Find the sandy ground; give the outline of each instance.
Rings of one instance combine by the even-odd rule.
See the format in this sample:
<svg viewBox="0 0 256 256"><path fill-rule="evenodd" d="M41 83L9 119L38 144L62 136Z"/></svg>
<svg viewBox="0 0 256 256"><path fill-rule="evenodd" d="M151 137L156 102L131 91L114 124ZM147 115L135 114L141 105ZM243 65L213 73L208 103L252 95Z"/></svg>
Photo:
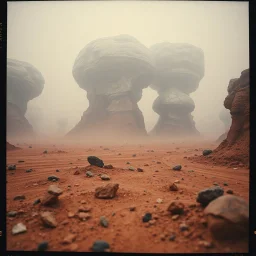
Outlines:
<svg viewBox="0 0 256 256"><path fill-rule="evenodd" d="M7 177L7 211L21 211L16 217L7 217L7 250L37 250L37 245L44 240L49 242L48 251L90 251L94 240L104 240L109 243L112 252L188 253L211 252L248 252L248 240L242 241L218 241L212 238L207 228L203 223L203 208L196 201L197 192L211 186L216 182L226 191L231 188L235 194L249 201L249 169L238 167L237 169L209 164L193 162L184 157L194 156L196 154L201 155L202 149L209 148L215 149L217 145L188 145L173 143L168 145L147 144L134 146L130 145L116 146L106 145L90 147L76 147L60 145L33 145L32 149L25 145L19 145L23 150L7 151L7 165L16 163L17 171L6 171ZM38 205L32 206L35 200L44 196L50 184L56 184L63 189L63 193L59 198L59 204L56 208ZM106 200L95 198L94 194L95 188L111 182L120 184L115 198ZM95 177L89 178L85 176L85 167L89 165L86 158L90 155L94 155L102 159L105 164L112 164L116 169L109 169L94 168ZM83 205L92 207L91 218L86 221L81 221L77 218L68 218L68 212L77 212L82 200L86 201ZM172 216L166 211L172 201L180 201L185 204L187 212L176 220L172 220ZM39 216L40 211L54 211L58 224L57 228L47 228L43 226ZM27 233L12 235L11 231L13 226L21 221L27 228ZM151 225L142 222L142 216L149 211L157 218L155 224ZM76 239L71 245L63 245L62 240L70 233L77 234ZM99 216L105 216L109 221L109 225L106 229L99 224ZM178 225L185 221L189 226L189 232L181 232ZM178 179L179 192L170 191L168 187ZM213 248L206 248L198 244L201 240L213 243ZM111 177L111 181L102 181L98 175L105 173ZM125 170L130 166L143 168L144 172ZM49 175L55 175L60 178L56 183L47 180ZM24 194L26 199L22 201L13 201L14 196ZM178 164L182 165L182 171L173 171L172 167ZM168 239L172 233L176 233L176 238L173 242ZM82 172L78 175L73 175L77 169ZM136 206L135 212L128 209L132 206ZM163 199L162 203L156 203L157 198ZM30 168L34 170L29 173L24 172ZM47 154L42 154L45 149L49 150ZM67 219L66 225L61 223ZM19 163L19 159L26 162ZM229 186L222 186L226 182ZM197 207L191 208L194 203ZM70 184L72 189L67 189ZM56 172L57 168L61 172ZM104 150L107 146L108 150Z"/></svg>

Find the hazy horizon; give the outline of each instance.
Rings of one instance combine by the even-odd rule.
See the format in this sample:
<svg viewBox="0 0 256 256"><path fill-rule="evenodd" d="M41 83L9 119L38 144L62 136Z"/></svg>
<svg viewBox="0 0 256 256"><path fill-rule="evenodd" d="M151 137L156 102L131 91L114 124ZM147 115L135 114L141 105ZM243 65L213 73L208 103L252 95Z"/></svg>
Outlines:
<svg viewBox="0 0 256 256"><path fill-rule="evenodd" d="M65 133L59 129L57 122L63 118L67 119L66 133L79 122L88 105L86 91L80 88L72 76L72 68L77 55L84 46L95 39L123 34L128 34L136 38L147 47L165 41L173 43L188 43L199 47L204 51L205 65L205 74L196 91L190 95L195 103L195 109L192 113L197 128L202 135L218 138L224 131L224 125L219 118L219 114L223 107L223 101L227 94L227 88L229 80L240 76L242 70L249 68L249 29L248 2L213 2L145 1L136 2L99 1L77 2L73 1L53 2L8 2L7 35L7 57L28 62L37 68L42 74L45 80L44 90L41 95L29 102L26 116L34 128L48 135ZM147 131L151 131L158 119L158 114L152 110L152 105L157 96L157 92L148 87L144 89L142 98L138 104L143 113ZM40 121L35 124L32 119L34 114L35 118L41 115Z"/></svg>

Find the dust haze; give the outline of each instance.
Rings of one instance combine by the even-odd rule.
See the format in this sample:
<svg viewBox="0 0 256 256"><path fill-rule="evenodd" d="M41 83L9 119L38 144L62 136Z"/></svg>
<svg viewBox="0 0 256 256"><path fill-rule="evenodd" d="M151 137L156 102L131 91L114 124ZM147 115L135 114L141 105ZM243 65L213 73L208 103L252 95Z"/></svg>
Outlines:
<svg viewBox="0 0 256 256"><path fill-rule="evenodd" d="M98 38L114 36L122 34L128 34L136 38L147 47L166 41L173 43L189 43L202 49L204 53L205 73L196 91L190 95L195 103L195 109L192 113L198 131L205 137L217 138L225 131L225 127L219 118L219 114L223 107L223 102L227 94L227 87L230 79L240 76L241 71L249 67L249 34L248 3L244 2L180 2L176 1L150 2L102 2L98 1L80 2L67 2L8 2L7 39L7 57L31 63L41 72L45 80L44 89L40 96L29 101L26 116L36 131L47 136L63 136L79 122L83 113L89 105L85 90L80 88L73 77L72 70L76 58L81 49L90 42ZM138 104L144 116L145 124L148 133L155 125L159 116L152 109L153 100L158 96L157 92L148 87L144 89L142 98Z"/></svg>

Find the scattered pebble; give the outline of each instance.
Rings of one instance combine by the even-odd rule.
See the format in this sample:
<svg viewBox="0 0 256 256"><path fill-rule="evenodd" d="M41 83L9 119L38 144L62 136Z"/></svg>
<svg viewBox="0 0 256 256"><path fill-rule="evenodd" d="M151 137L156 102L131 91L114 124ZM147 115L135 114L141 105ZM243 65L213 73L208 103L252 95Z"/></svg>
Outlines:
<svg viewBox="0 0 256 256"><path fill-rule="evenodd" d="M102 160L95 156L88 156L87 161L88 159L88 162L92 165L97 166L101 168L104 166L104 162Z"/></svg>
<svg viewBox="0 0 256 256"><path fill-rule="evenodd" d="M189 226L185 223L181 223L179 227L180 229L180 231L183 231L181 232L189 230Z"/></svg>
<svg viewBox="0 0 256 256"><path fill-rule="evenodd" d="M143 216L142 221L145 222L149 222L152 218L152 214L151 213L147 213Z"/></svg>
<svg viewBox="0 0 256 256"><path fill-rule="evenodd" d="M32 172L32 169L29 169L24 172L28 172L26 173L31 172Z"/></svg>
<svg viewBox="0 0 256 256"><path fill-rule="evenodd" d="M108 220L104 217L106 216L101 216L100 218L100 222L101 226L106 227L108 227Z"/></svg>
<svg viewBox="0 0 256 256"><path fill-rule="evenodd" d="M46 241L42 241L44 242L39 243L37 249L39 251L46 251L48 248L48 242Z"/></svg>
<svg viewBox="0 0 256 256"><path fill-rule="evenodd" d="M98 240L94 242L92 248L93 251L96 252L104 252L109 249L110 249L109 243L105 242L107 241L100 240Z"/></svg>
<svg viewBox="0 0 256 256"><path fill-rule="evenodd" d="M135 168L131 166L128 168L130 171L135 171Z"/></svg>
<svg viewBox="0 0 256 256"><path fill-rule="evenodd" d="M41 216L41 220L46 227L48 227L55 228L57 225L56 219L55 218L53 214L54 213L48 212L43 212L39 215Z"/></svg>
<svg viewBox="0 0 256 256"><path fill-rule="evenodd" d="M213 248L213 246L214 248L213 243L205 241L200 241L199 240L198 245L206 248Z"/></svg>
<svg viewBox="0 0 256 256"><path fill-rule="evenodd" d="M101 174L101 179L104 180L110 180L110 177L107 175L103 174L102 176Z"/></svg>
<svg viewBox="0 0 256 256"><path fill-rule="evenodd" d="M27 231L26 227L23 223L19 223L15 225L12 229L12 234L14 235L26 232Z"/></svg>
<svg viewBox="0 0 256 256"><path fill-rule="evenodd" d="M16 170L16 165L9 165L8 168L8 170Z"/></svg>
<svg viewBox="0 0 256 256"><path fill-rule="evenodd" d="M169 190L170 188L170 191L178 191L178 187L174 182L171 186L170 184Z"/></svg>
<svg viewBox="0 0 256 256"><path fill-rule="evenodd" d="M14 217L18 214L17 213L16 211L11 211L7 213L7 216L10 217Z"/></svg>
<svg viewBox="0 0 256 256"><path fill-rule="evenodd" d="M171 234L169 238L170 241L174 241L176 239L176 235L175 234Z"/></svg>
<svg viewBox="0 0 256 256"><path fill-rule="evenodd" d="M228 183L224 182L223 184L224 186L228 186Z"/></svg>
<svg viewBox="0 0 256 256"><path fill-rule="evenodd" d="M202 153L205 157L206 156L212 153L214 151L207 149L202 151L204 152Z"/></svg>
<svg viewBox="0 0 256 256"><path fill-rule="evenodd" d="M163 199L159 198L155 201L160 204L161 203L163 203Z"/></svg>
<svg viewBox="0 0 256 256"><path fill-rule="evenodd" d="M182 169L182 166L180 165L176 165L178 166L175 166L171 169L176 170L178 171Z"/></svg>
<svg viewBox="0 0 256 256"><path fill-rule="evenodd" d="M104 168L107 169L113 169L114 168L113 165L109 164L108 165L104 165Z"/></svg>
<svg viewBox="0 0 256 256"><path fill-rule="evenodd" d="M77 236L78 235L73 234L69 234L63 239L62 244L70 244L75 241L75 240Z"/></svg>
<svg viewBox="0 0 256 256"><path fill-rule="evenodd" d="M229 190L231 189L227 190L227 192L225 193L229 194L233 194L233 190Z"/></svg>
<svg viewBox="0 0 256 256"><path fill-rule="evenodd" d="M87 171L86 174L87 177L93 177L94 175L91 171Z"/></svg>
<svg viewBox="0 0 256 256"><path fill-rule="evenodd" d="M16 196L15 196L13 200L24 200L25 198L25 196L23 195L18 195Z"/></svg>
<svg viewBox="0 0 256 256"><path fill-rule="evenodd" d="M40 199L36 199L33 204L34 205L36 205L40 203L42 201Z"/></svg>
<svg viewBox="0 0 256 256"><path fill-rule="evenodd" d="M182 214L184 213L184 204L180 202L172 202L169 206L167 210L173 214L173 215Z"/></svg>
<svg viewBox="0 0 256 256"><path fill-rule="evenodd" d="M138 173L139 172L143 172L143 169L141 168L137 168Z"/></svg>
<svg viewBox="0 0 256 256"><path fill-rule="evenodd" d="M42 153L47 154L49 152L46 150Z"/></svg>
<svg viewBox="0 0 256 256"><path fill-rule="evenodd" d="M208 205L210 202L223 195L224 193L223 189L221 187L217 186L209 188L203 190L199 192L196 200L197 202L202 204L204 206Z"/></svg>
<svg viewBox="0 0 256 256"><path fill-rule="evenodd" d="M60 179L56 176L52 175L53 176L49 176L48 179L49 181L53 181L56 180L56 181Z"/></svg>
<svg viewBox="0 0 256 256"><path fill-rule="evenodd" d="M130 211L135 211L136 207L134 206L132 206L128 209L130 209Z"/></svg>

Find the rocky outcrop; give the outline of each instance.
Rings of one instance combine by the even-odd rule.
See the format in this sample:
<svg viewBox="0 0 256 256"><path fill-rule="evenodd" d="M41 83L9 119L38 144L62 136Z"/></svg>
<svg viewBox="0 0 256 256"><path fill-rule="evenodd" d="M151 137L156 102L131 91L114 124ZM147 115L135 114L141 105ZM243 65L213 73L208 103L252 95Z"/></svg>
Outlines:
<svg viewBox="0 0 256 256"><path fill-rule="evenodd" d="M247 165L249 165L249 125L249 114L250 108L249 95L250 87L249 89L250 80L249 73L249 69L245 69L241 74L240 78L231 80L228 87L228 95L225 99L224 104L225 108L229 109L232 119L232 123L227 135L227 137L218 147L214 152L214 157L226 160L233 161L237 161Z"/></svg>
<svg viewBox="0 0 256 256"><path fill-rule="evenodd" d="M34 135L33 128L25 117L27 106L28 101L40 95L44 87L44 79L39 71L29 63L12 59L7 59L7 137L26 136L30 136Z"/></svg>
<svg viewBox="0 0 256 256"><path fill-rule="evenodd" d="M7 142L6 143L6 149L7 151L12 150L16 150L20 149L20 148L13 145Z"/></svg>
<svg viewBox="0 0 256 256"><path fill-rule="evenodd" d="M165 42L154 45L150 48L156 69L156 73L152 88L158 92L159 96L154 102L153 109L160 116L157 123L151 132L152 135L165 136L183 136L200 135L195 126L195 123L191 114L195 108L195 104L189 96L189 94L193 92L198 88L200 80L204 77L204 56L203 51L199 48L189 44L181 44Z"/></svg>
<svg viewBox="0 0 256 256"><path fill-rule="evenodd" d="M84 113L80 122L68 133L68 137L77 135L90 136L93 134L98 137L102 135L104 130L104 136L111 135L119 136L134 135L145 135L146 133L143 115L137 104L142 96L142 89L147 87L152 81L154 70L149 50L136 39L128 35L121 35L117 36L98 39L90 43L82 49L75 61L73 69L73 76L81 88L87 91L87 97L89 101L89 107Z"/></svg>

